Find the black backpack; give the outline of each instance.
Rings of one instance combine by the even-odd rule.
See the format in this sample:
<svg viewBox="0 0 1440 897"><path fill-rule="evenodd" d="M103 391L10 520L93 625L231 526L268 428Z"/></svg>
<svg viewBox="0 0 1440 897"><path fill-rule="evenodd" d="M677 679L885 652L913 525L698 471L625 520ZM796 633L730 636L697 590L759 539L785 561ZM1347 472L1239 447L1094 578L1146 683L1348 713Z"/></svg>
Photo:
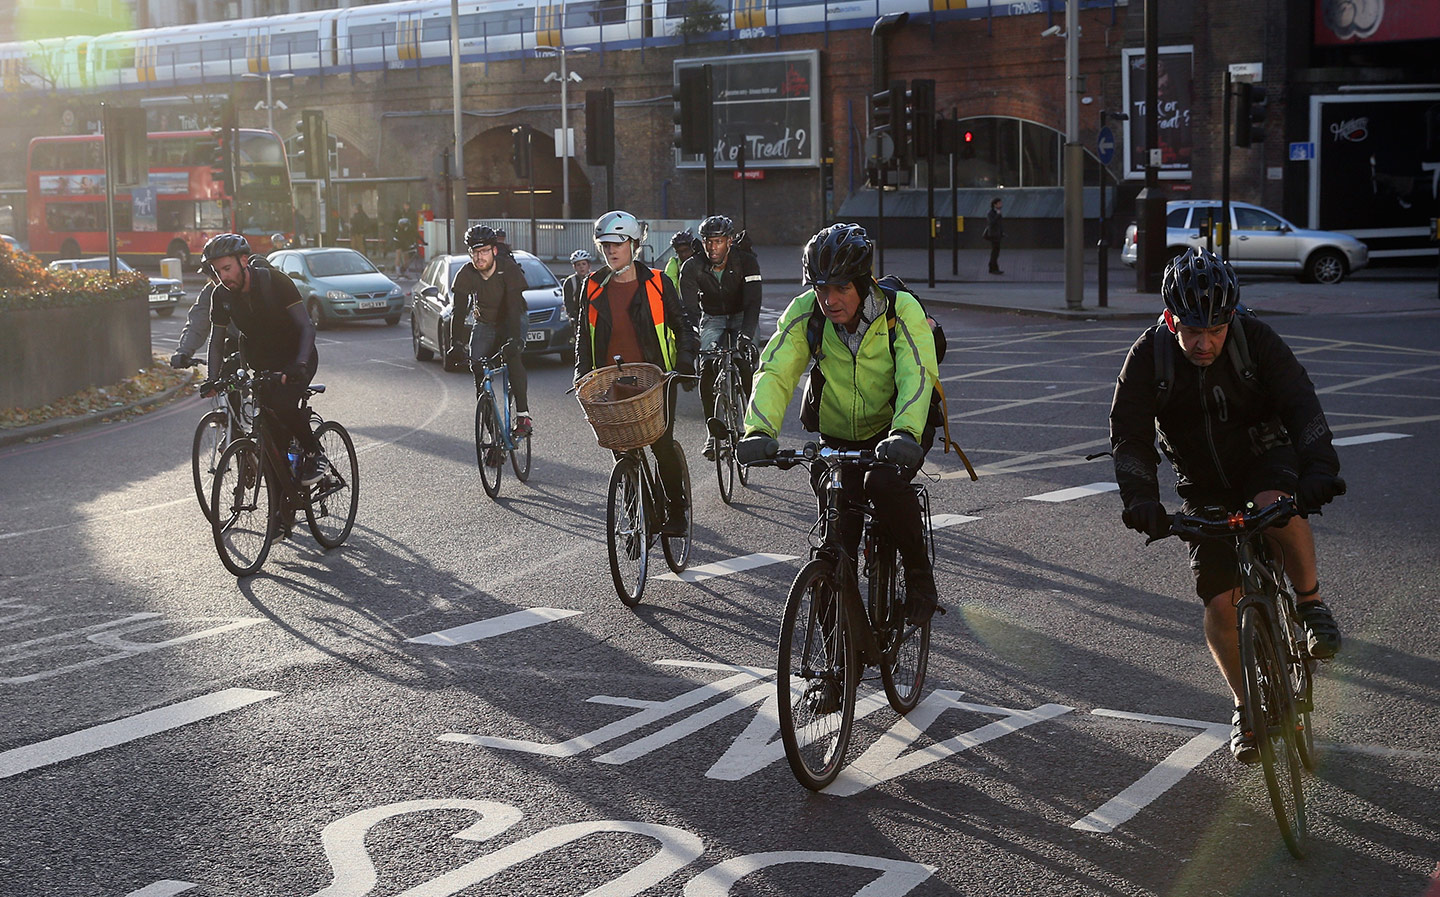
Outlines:
<svg viewBox="0 0 1440 897"><path fill-rule="evenodd" d="M1176 346L1173 336L1163 315L1152 329L1156 331L1153 342L1154 360L1154 382L1156 394L1156 415L1163 409L1171 397L1171 388L1174 382ZM1225 353L1236 370L1243 388L1252 392L1260 392L1257 370L1248 349L1248 343L1240 317L1254 317L1253 311L1240 304L1236 310L1225 346Z"/></svg>
<svg viewBox="0 0 1440 897"><path fill-rule="evenodd" d="M802 427L810 432L819 433L819 408L825 380L818 363L820 349L827 320L817 298L815 306L806 325L806 339L812 363L802 397L800 420ZM943 433L942 439L946 454L953 448L962 460L972 479L978 478L968 459L958 445L950 437L948 410L942 386L936 377L932 382L932 396L925 427ZM896 275L887 275L876 281L887 300L886 319L889 344L893 359L896 345L896 309L897 293L908 292L924 307L923 300ZM942 327L925 312L935 344L937 363L943 359L947 344Z"/></svg>

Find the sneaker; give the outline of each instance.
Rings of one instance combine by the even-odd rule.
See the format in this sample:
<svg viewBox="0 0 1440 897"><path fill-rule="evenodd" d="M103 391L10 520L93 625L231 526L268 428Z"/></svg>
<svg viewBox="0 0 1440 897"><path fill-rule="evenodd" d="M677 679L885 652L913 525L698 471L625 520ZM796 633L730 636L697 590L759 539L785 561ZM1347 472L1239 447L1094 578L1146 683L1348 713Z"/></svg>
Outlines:
<svg viewBox="0 0 1440 897"><path fill-rule="evenodd" d="M1318 659L1330 659L1339 652L1341 645L1341 635L1330 609L1321 601L1316 600L1298 605L1297 609L1307 637L1307 647L1311 656Z"/></svg>
<svg viewBox="0 0 1440 897"><path fill-rule="evenodd" d="M914 570L907 569L905 573L907 600L907 622L912 625L922 625L929 621L936 609L938 602L938 592L933 575L933 570L928 567L922 570L918 569Z"/></svg>
<svg viewBox="0 0 1440 897"><path fill-rule="evenodd" d="M716 439L713 435L707 437L702 450L702 454L705 459L709 461L714 461L716 456Z"/></svg>
<svg viewBox="0 0 1440 897"><path fill-rule="evenodd" d="M1247 722L1245 708L1241 705L1237 705L1234 709L1232 716L1232 731L1230 741L1230 748L1235 759L1242 764L1250 765L1256 763L1259 759L1259 752L1254 733L1246 729Z"/></svg>
<svg viewBox="0 0 1440 897"><path fill-rule="evenodd" d="M311 486L321 481L329 472L329 463L323 454L311 454L307 453L301 463L300 476L300 481L303 486Z"/></svg>
<svg viewBox="0 0 1440 897"><path fill-rule="evenodd" d="M527 414L519 414L516 418L513 430L515 439L523 439L531 435L533 428L533 423L531 417Z"/></svg>

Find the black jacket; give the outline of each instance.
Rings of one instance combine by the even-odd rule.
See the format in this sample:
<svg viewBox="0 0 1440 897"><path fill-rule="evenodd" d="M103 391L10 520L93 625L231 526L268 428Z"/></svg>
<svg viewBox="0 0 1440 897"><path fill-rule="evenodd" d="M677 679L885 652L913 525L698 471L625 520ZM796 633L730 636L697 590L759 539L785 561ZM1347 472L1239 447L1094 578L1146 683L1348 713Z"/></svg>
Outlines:
<svg viewBox="0 0 1440 897"><path fill-rule="evenodd" d="M1004 236L1004 222L1003 215L999 210L992 208L987 214L987 225L988 235L985 239L995 242L999 242L1003 240Z"/></svg>
<svg viewBox="0 0 1440 897"><path fill-rule="evenodd" d="M451 331L455 339L467 332L461 326L472 312L475 321L495 326L499 334L523 348L527 308L524 293L526 283L516 261L496 256L495 269L488 282L470 261L458 270L452 282L451 293L454 298ZM497 291L501 294L498 301L480 302L482 296L492 300Z"/></svg>
<svg viewBox="0 0 1440 897"><path fill-rule="evenodd" d="M698 335L685 316L672 283L659 271L637 262L635 267L639 284L627 310L646 362L665 368L662 351L656 333L649 306L648 283L654 277L662 285L662 300L667 328L675 335L675 370L684 373L694 373L694 360L698 354ZM610 365L608 347L613 326L608 303L605 298L605 285L612 273L607 267L590 275L589 282L602 288L595 304L594 341L593 355L590 316L591 305L588 296L582 299L575 321L576 339L576 380L596 368ZM595 365L595 357L602 360L601 365ZM587 293L594 288L587 286Z"/></svg>
<svg viewBox="0 0 1440 897"><path fill-rule="evenodd" d="M1202 368L1189 362L1176 344L1170 397L1158 414L1154 339L1176 339L1162 323L1146 331L1131 347L1117 382L1110 413L1110 434L1117 480L1126 508L1140 501L1159 500L1155 438L1175 468L1182 497L1191 485L1203 490L1239 488L1250 465L1267 449L1291 442L1298 456L1300 474L1312 471L1339 474L1339 460L1332 444L1332 434L1308 374L1282 339L1266 324L1250 316L1236 316L1230 327L1245 327L1245 338L1258 380L1258 389L1247 386L1224 348L1210 366Z"/></svg>
<svg viewBox="0 0 1440 897"><path fill-rule="evenodd" d="M319 360L314 345L314 327L305 311L301 296L291 278L275 270L266 260L256 257L248 261L250 288L248 293L235 295L223 286L216 286L212 293L211 306L212 340L216 331L233 325L241 334L244 356L255 369L280 371L292 363L308 364L312 370ZM220 347L212 342L210 354L212 368L218 371Z"/></svg>
<svg viewBox="0 0 1440 897"><path fill-rule="evenodd" d="M701 312L707 315L732 315L744 312L743 332L753 340L758 325L762 296L762 283L758 261L752 253L732 248L719 278L713 277L708 260L702 252L685 261L680 270L680 288L686 313L693 325L698 326Z"/></svg>

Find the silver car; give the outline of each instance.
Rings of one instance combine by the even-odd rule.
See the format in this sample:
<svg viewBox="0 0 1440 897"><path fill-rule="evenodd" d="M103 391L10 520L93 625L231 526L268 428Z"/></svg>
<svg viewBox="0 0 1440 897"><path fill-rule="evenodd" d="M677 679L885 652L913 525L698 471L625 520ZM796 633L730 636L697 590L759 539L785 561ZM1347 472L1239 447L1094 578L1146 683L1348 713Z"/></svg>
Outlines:
<svg viewBox="0 0 1440 897"><path fill-rule="evenodd" d="M1239 272L1294 274L1298 279L1325 284L1334 284L1368 264L1368 246L1357 239L1342 233L1298 228L1280 216L1261 207L1241 202L1231 202L1232 241L1229 262ZM1198 200L1167 203L1167 258L1192 247L1205 247L1208 222L1219 219L1221 202ZM1137 263L1137 225L1131 224L1126 233L1120 259L1132 268Z"/></svg>
<svg viewBox="0 0 1440 897"><path fill-rule="evenodd" d="M179 302L185 298L184 286L180 280L153 275L147 275L150 284L149 295L149 305L161 318L172 315ZM61 259L50 262L47 267L58 270L93 270L109 272L109 261L108 256L82 259ZM122 259L117 258L117 270L123 272L135 270Z"/></svg>

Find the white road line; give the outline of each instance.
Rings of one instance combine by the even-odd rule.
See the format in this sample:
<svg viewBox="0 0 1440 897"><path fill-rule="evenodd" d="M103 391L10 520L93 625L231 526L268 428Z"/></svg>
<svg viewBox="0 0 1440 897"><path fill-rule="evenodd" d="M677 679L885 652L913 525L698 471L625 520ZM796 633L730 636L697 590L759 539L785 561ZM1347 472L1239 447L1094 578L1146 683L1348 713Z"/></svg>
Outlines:
<svg viewBox="0 0 1440 897"><path fill-rule="evenodd" d="M1357 445L1390 440L1408 438L1411 434L1385 432L1367 434L1333 439L1332 444L1336 446L1342 446Z"/></svg>
<svg viewBox="0 0 1440 897"><path fill-rule="evenodd" d="M669 572L654 578L660 580L681 581L691 583L774 564L797 560L796 556L780 554L758 553L729 559L688 569L679 575Z"/></svg>
<svg viewBox="0 0 1440 897"><path fill-rule="evenodd" d="M931 519L931 528L936 530L959 524L980 520L980 517L960 514L934 514Z"/></svg>
<svg viewBox="0 0 1440 897"><path fill-rule="evenodd" d="M199 886L192 883L175 880L163 880L129 893L126 897L171 897Z"/></svg>
<svg viewBox="0 0 1440 897"><path fill-rule="evenodd" d="M475 622L408 639L407 643L447 646L453 646L497 636L577 615L582 611L541 607L514 612L490 619Z"/></svg>
<svg viewBox="0 0 1440 897"><path fill-rule="evenodd" d="M188 700L30 745L0 753L0 779L140 739L241 708L260 701L279 696L280 692L233 688Z"/></svg>
<svg viewBox="0 0 1440 897"><path fill-rule="evenodd" d="M1119 490L1118 484L1111 482L1098 482L1090 484L1053 491L1025 497L1026 500L1057 503Z"/></svg>
<svg viewBox="0 0 1440 897"><path fill-rule="evenodd" d="M408 370L414 370L415 366L395 362L383 359L370 359L370 362L375 363L393 366Z"/></svg>

